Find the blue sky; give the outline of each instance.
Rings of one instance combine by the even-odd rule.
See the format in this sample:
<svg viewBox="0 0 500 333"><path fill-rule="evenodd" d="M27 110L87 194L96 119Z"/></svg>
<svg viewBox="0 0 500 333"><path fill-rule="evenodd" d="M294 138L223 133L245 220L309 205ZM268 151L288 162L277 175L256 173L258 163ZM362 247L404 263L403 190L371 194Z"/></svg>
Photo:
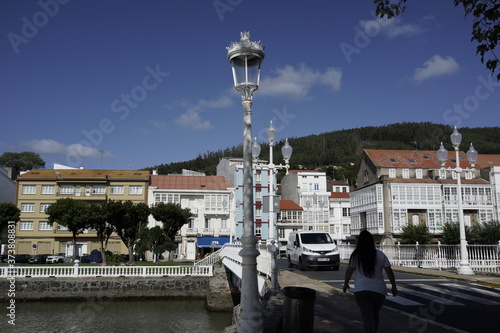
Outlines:
<svg viewBox="0 0 500 333"><path fill-rule="evenodd" d="M277 129L277 140L365 126L377 126L399 122L432 122L467 127L499 126L500 84L495 81L475 53L476 45L471 42L471 18L464 18L463 8L454 6L452 1L411 1L403 15L391 20L375 19L373 1L321 0L304 1L216 0L198 1L60 0L22 1L4 0L0 2L0 95L0 152L34 151L40 154L50 169L55 162L76 167L115 169L138 169L166 163L190 160L200 154L238 145L242 142L242 112L240 95L234 90L226 48L230 42L239 41L241 31L250 31L252 40L261 41L266 48L261 74L261 85L253 100L253 133L261 142L265 140L265 130L271 119Z"/></svg>

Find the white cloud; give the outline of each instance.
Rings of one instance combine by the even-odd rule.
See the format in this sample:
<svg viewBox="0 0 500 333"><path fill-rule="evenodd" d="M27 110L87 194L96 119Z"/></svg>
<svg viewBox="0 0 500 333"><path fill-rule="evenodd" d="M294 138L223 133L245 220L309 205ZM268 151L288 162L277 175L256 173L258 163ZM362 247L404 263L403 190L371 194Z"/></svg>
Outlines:
<svg viewBox="0 0 500 333"><path fill-rule="evenodd" d="M26 147L31 151L41 154L48 154L59 155L74 156L87 157L96 159L100 159L102 155L102 157L108 159L112 159L114 158L113 154L107 151L103 151L96 147L91 147L78 143L67 145L63 144L51 139L42 139L38 140L31 140L21 144Z"/></svg>
<svg viewBox="0 0 500 333"><path fill-rule="evenodd" d="M415 69L412 79L415 83L420 83L431 78L444 76L445 75L449 76L456 73L460 70L460 66L453 58L448 56L444 58L439 55L434 55L428 60L424 62L423 67Z"/></svg>
<svg viewBox="0 0 500 333"><path fill-rule="evenodd" d="M275 96L291 98L297 100L303 100L309 98L309 93L312 88L317 85L329 87L333 91L340 91L341 85L342 71L338 68L328 67L324 73L310 68L303 64L298 68L288 65L275 71L276 73L275 77L268 76L262 79L260 85L259 94L270 96Z"/></svg>
<svg viewBox="0 0 500 333"><path fill-rule="evenodd" d="M218 109L231 107L233 104L232 100L227 96L222 96L217 99L211 100L200 99L196 104L192 104L188 101L184 100L179 100L167 106L167 109L173 110L177 108L185 109L185 111L182 115L175 119L175 121L179 126L187 128L191 130L209 130L214 128L210 121L202 119L202 113L209 109Z"/></svg>
<svg viewBox="0 0 500 333"><path fill-rule="evenodd" d="M213 127L209 121L207 120L202 120L199 113L193 110L188 110L174 121L182 127L184 127L193 130L198 130L202 129L203 130L212 129Z"/></svg>
<svg viewBox="0 0 500 333"><path fill-rule="evenodd" d="M395 17L390 19L386 18L379 18L372 20L364 20L359 22L360 26L368 36L373 37L377 35L382 34L386 37L390 39L398 37L407 37L419 34L425 31L419 25L413 24L404 24L399 17Z"/></svg>

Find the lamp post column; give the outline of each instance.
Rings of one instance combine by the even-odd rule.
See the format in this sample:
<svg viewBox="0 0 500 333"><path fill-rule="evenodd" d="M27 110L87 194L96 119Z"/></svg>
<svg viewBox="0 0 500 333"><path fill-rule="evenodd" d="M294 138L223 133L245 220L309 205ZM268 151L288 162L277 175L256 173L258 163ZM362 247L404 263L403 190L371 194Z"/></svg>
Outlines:
<svg viewBox="0 0 500 333"><path fill-rule="evenodd" d="M279 292L278 278L276 261L277 259L277 243L276 241L277 235L275 227L274 214L274 177L275 167L273 161L273 142L271 139L269 144L270 150L269 177L269 219L268 217L269 233L268 248L271 255L271 292L275 294Z"/></svg>
<svg viewBox="0 0 500 333"><path fill-rule="evenodd" d="M243 228L243 234L241 239L242 249L239 253L242 258L242 276L241 297L240 305L242 309L238 323L238 333L246 333L261 332L263 321L258 298L257 263L256 257L261 253L256 249L257 239L254 233L253 187L252 148L251 99L244 99L242 103L243 107L243 156L244 160L243 179L243 189L244 193L243 210L244 215Z"/></svg>
<svg viewBox="0 0 500 333"><path fill-rule="evenodd" d="M455 145L456 165L457 182L458 210L459 225L460 241L460 257L461 257L459 266L457 269L457 273L463 275L475 275L471 267L469 262L469 258L467 248L464 217L462 203L461 178L462 169L460 168L459 155L459 147Z"/></svg>

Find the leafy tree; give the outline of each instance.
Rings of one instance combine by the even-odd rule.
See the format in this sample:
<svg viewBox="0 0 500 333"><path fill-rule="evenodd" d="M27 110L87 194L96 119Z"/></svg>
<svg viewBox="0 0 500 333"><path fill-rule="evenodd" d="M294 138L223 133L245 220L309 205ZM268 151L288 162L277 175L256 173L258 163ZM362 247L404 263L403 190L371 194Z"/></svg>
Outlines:
<svg viewBox="0 0 500 333"><path fill-rule="evenodd" d="M151 251L153 254L153 261L156 262L157 256L166 251L171 249L172 242L167 238L163 229L159 226L156 226L151 229L147 228L142 231L140 240L137 244L136 248L138 253L142 253L146 251Z"/></svg>
<svg viewBox="0 0 500 333"><path fill-rule="evenodd" d="M109 201L107 205L108 223L113 226L114 230L128 248L129 258L129 262L134 261L134 247L140 238L141 232L143 230L147 227L150 210L148 206L144 203L135 204L131 201Z"/></svg>
<svg viewBox="0 0 500 333"><path fill-rule="evenodd" d="M473 243L478 244L497 244L500 240L500 221L491 220L493 221L481 223L473 227L471 232L473 236Z"/></svg>
<svg viewBox="0 0 500 333"><path fill-rule="evenodd" d="M409 225L402 227L402 232L400 236L401 238L401 243L406 244L414 244L417 242L420 244L427 244L431 243L432 237L426 225L422 224L417 225L409 224Z"/></svg>
<svg viewBox="0 0 500 333"><path fill-rule="evenodd" d="M107 203L103 204L97 204L93 205L89 215L89 222L91 226L96 232L97 237L100 243L100 250L102 261L104 264L106 261L106 252L108 241L114 230L112 226L107 222Z"/></svg>
<svg viewBox="0 0 500 333"><path fill-rule="evenodd" d="M481 55L481 62L485 63L485 55L491 56L486 62L486 67L493 75L496 71L500 59L494 54L499 41L500 27L499 21L500 15L500 2L496 0L483 1L485 0L454 0L455 6L463 5L465 16L473 15L472 35L471 40L477 42L476 54ZM394 3L390 0L373 0L377 5L376 14L382 18L386 16L389 18L402 14L405 10L407 0L398 0ZM500 72L497 76L497 80L500 80Z"/></svg>
<svg viewBox="0 0 500 333"><path fill-rule="evenodd" d="M90 227L92 208L88 202L81 200L75 200L71 198L64 198L58 200L47 208L46 213L48 216L48 221L52 226L55 221L60 225L68 228L68 230L72 232L73 246L73 262L76 258L76 248L77 236Z"/></svg>
<svg viewBox="0 0 500 333"><path fill-rule="evenodd" d="M458 244L460 243L460 233L459 222L446 222L443 226L442 238L442 242L447 245ZM469 227L465 225L465 229L466 239L468 241L470 241L471 235L471 231Z"/></svg>
<svg viewBox="0 0 500 333"><path fill-rule="evenodd" d="M7 202L1 202L0 205L0 243L1 245L2 235L2 230L8 226L8 222L11 221L18 222L20 219L20 210L13 203Z"/></svg>
<svg viewBox="0 0 500 333"><path fill-rule="evenodd" d="M20 153L6 152L0 155L0 165L11 167L15 169L19 172L19 171L28 170L39 168L45 166L45 161L41 158L39 154L32 152L25 151Z"/></svg>
<svg viewBox="0 0 500 333"><path fill-rule="evenodd" d="M162 227L167 241L167 250L172 252L175 248L175 236L184 224L187 224L192 214L189 208L181 208L180 204L168 203L159 202L151 208L151 213L154 219L163 223Z"/></svg>

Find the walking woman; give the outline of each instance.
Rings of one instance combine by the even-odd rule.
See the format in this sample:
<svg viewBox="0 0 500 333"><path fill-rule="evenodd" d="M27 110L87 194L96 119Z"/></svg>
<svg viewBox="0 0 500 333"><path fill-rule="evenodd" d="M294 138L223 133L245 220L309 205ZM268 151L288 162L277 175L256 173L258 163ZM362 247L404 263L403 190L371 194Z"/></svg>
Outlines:
<svg viewBox="0 0 500 333"><path fill-rule="evenodd" d="M343 289L344 293L349 287L349 282L354 272L356 272L354 282L355 283L354 294L355 300L360 310L364 323L364 332L367 333L377 332L379 324L379 312L384 302L387 292L387 288L383 276L384 269L392 286L392 294L397 297L398 291L396 285L395 277L387 257L383 252L376 249L374 240L372 235L368 230L363 230L360 234L357 241L356 248L351 255L349 261L349 265L346 271Z"/></svg>

